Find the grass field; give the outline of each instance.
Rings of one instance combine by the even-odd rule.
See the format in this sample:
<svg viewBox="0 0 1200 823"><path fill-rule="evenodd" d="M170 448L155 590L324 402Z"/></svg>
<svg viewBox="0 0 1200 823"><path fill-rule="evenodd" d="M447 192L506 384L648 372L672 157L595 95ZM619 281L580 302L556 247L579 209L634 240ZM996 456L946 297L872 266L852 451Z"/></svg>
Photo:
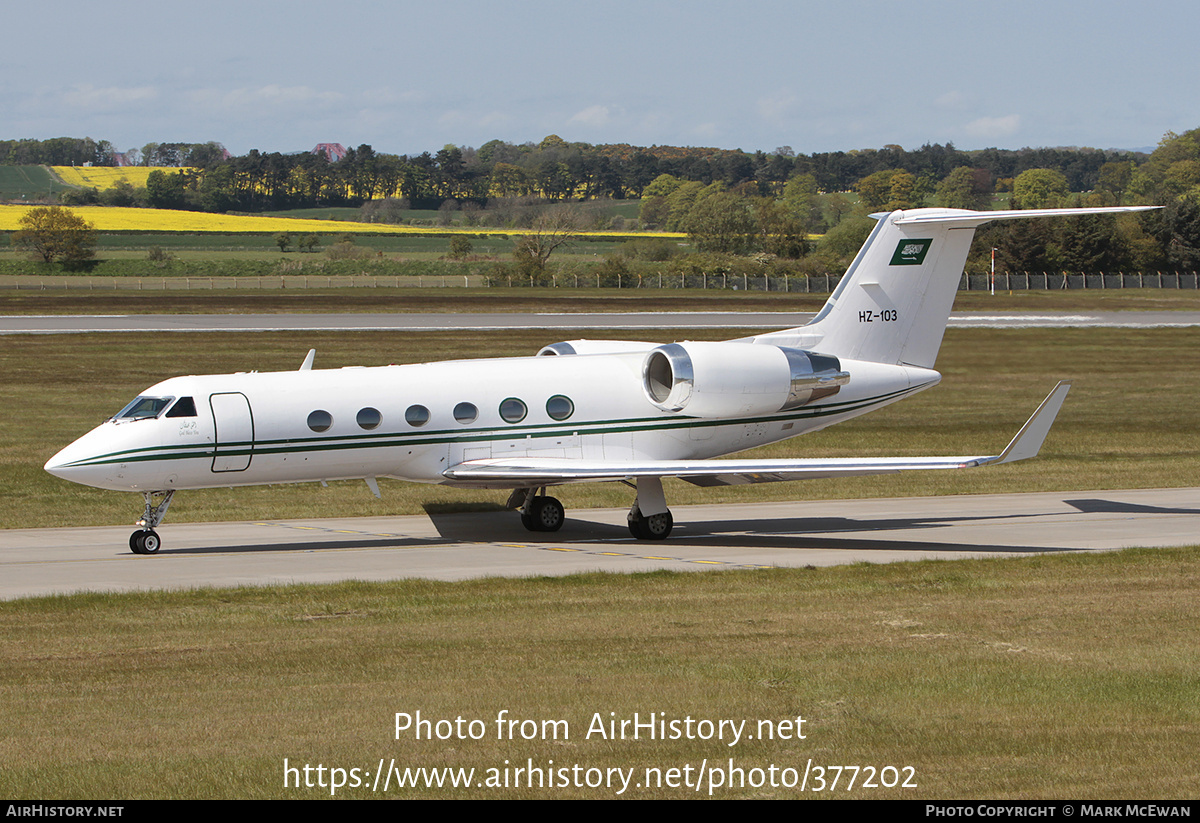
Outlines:
<svg viewBox="0 0 1200 823"><path fill-rule="evenodd" d="M48 197L55 197L67 188L42 166L16 166L0 165L0 201L9 201L37 203Z"/></svg>
<svg viewBox="0 0 1200 823"><path fill-rule="evenodd" d="M262 212L263 216L351 222L357 221L361 213L361 209L356 207L328 207L324 208L294 209L287 210ZM435 219L437 215L436 210L426 210L424 211L414 211L404 216L409 217L415 216L427 219Z"/></svg>
<svg viewBox="0 0 1200 823"><path fill-rule="evenodd" d="M741 311L795 312L818 311L829 295L751 291L705 290L532 289L522 288L447 289L381 288L328 289L198 289L190 291L82 290L60 289L34 290L0 289L0 314L122 314L324 312L540 312ZM954 309L974 312L1179 311L1200 311L1200 290L1076 290L988 295L980 292L959 292Z"/></svg>
<svg viewBox="0 0 1200 823"><path fill-rule="evenodd" d="M365 312L431 312L435 313L550 312L554 313L668 311L817 311L828 295L779 294L759 292L589 289L467 288L380 288L328 289L259 289L172 291L0 290L0 314L87 314L188 313L205 314ZM1200 309L1200 291L1194 305Z"/></svg>
<svg viewBox="0 0 1200 823"><path fill-rule="evenodd" d="M303 233L317 233L320 241L313 253L300 253L296 246L301 230L288 225L271 232L171 231L113 231L97 233L97 259L103 261L146 260L151 250L156 248L167 252L172 260L187 263L201 261L218 264L244 260L261 261L289 265L321 266L328 258L325 252L346 234L354 235L354 245L377 255L385 255L387 260L422 261L443 260L449 253L452 233L463 233L471 243L471 259L511 261L517 235L513 230L475 229L465 231L408 227L407 233L373 233L377 224L341 223L310 219ZM608 235L591 234L556 252L555 263L579 259L594 260L621 250L631 238L621 234ZM19 265L21 275L33 277L49 271L9 243L0 243L0 262L9 261ZM289 252L281 252L276 242L277 234L285 230L294 232ZM180 272L169 263L157 270L164 276L177 276ZM671 240L689 249L686 239L672 236ZM55 268L53 274L65 273Z"/></svg>
<svg viewBox="0 0 1200 823"><path fill-rule="evenodd" d="M736 572L640 574L443 583L428 581L64 597L0 603L1 795L7 798L329 798L329 768L356 769L366 787L342 787L336 797L613 798L622 786L571 786L574 767L580 780L602 781L605 769L633 770L624 798L709 797L694 775L741 769L743 784L710 790L719 798L1194 799L1200 724L1195 638L1199 629L1200 549L1177 549L1006 559ZM671 720L745 721L754 740L605 740L594 733L594 721L632 720L635 714ZM369 790L380 762L400 768L475 768L471 787ZM416 740L412 731L395 732L397 712L430 721L478 720L479 739ZM500 713L512 720L560 721L556 739L496 739ZM512 788L514 768L569 769L553 788ZM832 788L835 766L873 767L877 788L864 788L865 770L850 791L848 770ZM310 788L285 787L284 758L292 768L312 767ZM795 788L809 763L825 768L823 792L812 770L804 793ZM797 739L762 739L760 721ZM665 777L677 768L676 789L654 782Z"/></svg>
<svg viewBox="0 0 1200 823"><path fill-rule="evenodd" d="M177 260L238 260L245 259L313 263L324 259L323 252L340 239L336 234L324 235L314 254L299 253L293 243L288 253L281 253L273 234L183 234L153 233L149 234L101 234L98 238L97 254L104 259L145 259L150 248L157 246L167 251ZM370 234L355 236L354 245L385 255L399 255L406 259L441 259L449 253L450 238L444 235L412 234ZM509 236L493 235L483 237L471 235L472 254L511 259L514 242ZM572 253L603 254L619 247L623 241L597 239L563 251L564 256Z"/></svg>

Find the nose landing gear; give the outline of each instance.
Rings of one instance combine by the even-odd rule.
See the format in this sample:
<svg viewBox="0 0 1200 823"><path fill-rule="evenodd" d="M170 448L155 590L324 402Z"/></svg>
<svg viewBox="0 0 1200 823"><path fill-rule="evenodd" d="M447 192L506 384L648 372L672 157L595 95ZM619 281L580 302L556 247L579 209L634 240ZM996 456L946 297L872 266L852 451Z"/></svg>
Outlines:
<svg viewBox="0 0 1200 823"><path fill-rule="evenodd" d="M146 555L158 553L161 543L160 537L153 529L163 521L174 494L174 489L164 492L144 492L145 508L143 517L137 524L143 528L132 533L129 540L129 547L133 553Z"/></svg>

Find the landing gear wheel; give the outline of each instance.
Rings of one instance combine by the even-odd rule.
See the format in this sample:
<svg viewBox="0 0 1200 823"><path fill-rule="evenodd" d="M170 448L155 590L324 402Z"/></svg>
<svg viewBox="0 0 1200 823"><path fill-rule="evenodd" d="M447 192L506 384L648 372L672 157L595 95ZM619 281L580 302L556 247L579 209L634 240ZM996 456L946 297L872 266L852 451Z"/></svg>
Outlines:
<svg viewBox="0 0 1200 823"><path fill-rule="evenodd" d="M638 510L628 521L629 530L635 539L644 540L665 540L670 534L673 527L673 517L669 511L659 514L643 517Z"/></svg>
<svg viewBox="0 0 1200 823"><path fill-rule="evenodd" d="M565 511L562 505L555 497L535 497L532 503L530 517L536 531L555 532L561 528L565 520Z"/></svg>
<svg viewBox="0 0 1200 823"><path fill-rule="evenodd" d="M669 511L659 514L653 515L643 518L643 527L649 539L656 540L664 540L670 535L673 528L673 517Z"/></svg>
<svg viewBox="0 0 1200 823"><path fill-rule="evenodd" d="M556 498L535 494L538 489L528 488L515 490L509 501L509 506L515 506L517 500L523 498L524 502L520 509L521 523L527 530L535 532L551 532L558 531L565 521L565 512L561 503ZM545 487L541 487L540 491L545 492Z"/></svg>
<svg viewBox="0 0 1200 823"><path fill-rule="evenodd" d="M645 522L640 516L636 519L632 519L628 520L629 531L634 538L640 540L646 540L650 538L645 528Z"/></svg>
<svg viewBox="0 0 1200 823"><path fill-rule="evenodd" d="M154 554L158 552L161 545L160 537L152 530L135 531L130 537L129 544L132 551L136 554Z"/></svg>
<svg viewBox="0 0 1200 823"><path fill-rule="evenodd" d="M143 518L135 522L143 528L130 535L129 544L131 551L136 554L154 554L158 552L161 544L159 536L153 529L161 523L174 496L175 489L164 491L155 491L143 492L145 507Z"/></svg>

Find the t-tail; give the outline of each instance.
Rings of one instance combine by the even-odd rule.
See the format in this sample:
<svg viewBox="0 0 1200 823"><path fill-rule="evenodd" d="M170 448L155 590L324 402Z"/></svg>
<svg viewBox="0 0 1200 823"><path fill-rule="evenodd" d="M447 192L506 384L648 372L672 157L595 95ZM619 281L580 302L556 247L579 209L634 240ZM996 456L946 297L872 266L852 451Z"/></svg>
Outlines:
<svg viewBox="0 0 1200 823"><path fill-rule="evenodd" d="M1105 207L1008 211L976 211L934 208L905 210L873 215L877 224L820 313L806 326L755 337L755 341L816 351L846 359L933 368L977 226L994 220L1130 212L1156 207Z"/></svg>

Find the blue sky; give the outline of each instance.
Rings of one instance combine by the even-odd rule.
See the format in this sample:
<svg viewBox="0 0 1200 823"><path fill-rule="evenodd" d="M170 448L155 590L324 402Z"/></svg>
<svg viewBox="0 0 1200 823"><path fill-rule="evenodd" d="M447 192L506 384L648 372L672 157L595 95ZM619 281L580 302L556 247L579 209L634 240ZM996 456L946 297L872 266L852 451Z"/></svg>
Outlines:
<svg viewBox="0 0 1200 823"><path fill-rule="evenodd" d="M960 148L1043 146L1147 147L1167 133L1200 127L1200 47L1200 2L1175 0L1133 2L1041 0L954 0L816 3L769 0L674 2L611 0L600 3L462 0L403 2L265 3L260 0L99 4L70 0L44 0L5 9L6 47L0 54L0 138L90 136L126 149L152 142L221 140L232 152L302 150L322 141L373 145L376 150L401 154L435 151L447 143L476 147L493 138L521 144L554 133L569 141L706 146L771 151L786 144L799 153L952 142Z"/></svg>

